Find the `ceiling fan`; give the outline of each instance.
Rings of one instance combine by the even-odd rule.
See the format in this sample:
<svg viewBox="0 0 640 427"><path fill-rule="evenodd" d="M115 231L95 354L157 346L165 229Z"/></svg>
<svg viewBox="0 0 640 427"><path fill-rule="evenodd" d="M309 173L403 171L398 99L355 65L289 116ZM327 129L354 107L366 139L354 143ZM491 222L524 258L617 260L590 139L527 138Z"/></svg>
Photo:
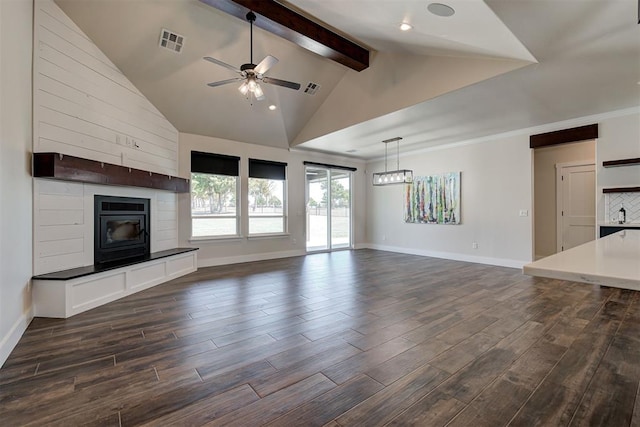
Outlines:
<svg viewBox="0 0 640 427"><path fill-rule="evenodd" d="M253 96L258 100L265 99L263 91L259 83L261 82L276 85L295 90L299 90L301 85L298 83L287 81L265 76L264 74L274 65L278 62L278 59L270 55L267 56L257 65L253 63L253 23L256 19L256 15L251 11L247 13L246 18L250 23L251 32L250 35L250 63L242 64L239 69L222 61L208 56L203 59L231 70L239 74L241 76L229 79L206 84L211 87L219 86L239 81L243 81L238 89L244 95Z"/></svg>

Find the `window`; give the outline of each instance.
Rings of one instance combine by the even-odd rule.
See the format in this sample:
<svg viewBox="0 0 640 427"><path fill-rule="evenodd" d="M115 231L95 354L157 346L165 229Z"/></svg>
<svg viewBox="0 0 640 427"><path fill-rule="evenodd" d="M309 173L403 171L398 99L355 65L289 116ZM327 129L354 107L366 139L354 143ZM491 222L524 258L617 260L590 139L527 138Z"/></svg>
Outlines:
<svg viewBox="0 0 640 427"><path fill-rule="evenodd" d="M282 233L286 232L286 163L249 159L248 197L249 201L249 234L259 234Z"/></svg>
<svg viewBox="0 0 640 427"><path fill-rule="evenodd" d="M239 210L238 206L239 194L239 157L191 151L191 201L192 237L239 236Z"/></svg>

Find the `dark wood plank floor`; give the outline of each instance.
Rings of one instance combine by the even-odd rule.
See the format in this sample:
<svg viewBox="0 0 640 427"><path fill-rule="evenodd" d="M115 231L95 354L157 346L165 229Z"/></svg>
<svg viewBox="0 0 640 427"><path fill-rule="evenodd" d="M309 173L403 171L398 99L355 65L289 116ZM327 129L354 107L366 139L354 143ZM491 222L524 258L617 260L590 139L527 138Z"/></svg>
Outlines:
<svg viewBox="0 0 640 427"><path fill-rule="evenodd" d="M4 426L39 425L132 425L345 426L359 425L486 426L639 425L640 337L640 293L631 291L523 276L519 270L368 250L359 250L221 267L208 268L66 320L35 319L0 372L0 423Z"/></svg>

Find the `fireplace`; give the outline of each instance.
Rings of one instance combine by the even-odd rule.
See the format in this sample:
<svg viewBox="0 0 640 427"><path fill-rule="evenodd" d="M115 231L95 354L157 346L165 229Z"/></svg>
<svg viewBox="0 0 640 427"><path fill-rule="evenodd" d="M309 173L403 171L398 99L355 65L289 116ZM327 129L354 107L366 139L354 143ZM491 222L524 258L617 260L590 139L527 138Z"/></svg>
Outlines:
<svg viewBox="0 0 640 427"><path fill-rule="evenodd" d="M94 264L116 263L135 258L140 258L150 255L150 199L94 195Z"/></svg>

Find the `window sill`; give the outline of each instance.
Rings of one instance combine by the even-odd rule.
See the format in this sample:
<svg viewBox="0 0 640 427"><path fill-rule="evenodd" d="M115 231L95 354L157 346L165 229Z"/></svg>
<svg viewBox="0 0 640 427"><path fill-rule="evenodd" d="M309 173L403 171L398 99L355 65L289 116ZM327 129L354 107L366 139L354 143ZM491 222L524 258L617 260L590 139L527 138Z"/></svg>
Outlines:
<svg viewBox="0 0 640 427"><path fill-rule="evenodd" d="M256 234L250 235L246 238L249 240L257 240L275 238L286 238L290 237L290 233L268 233L264 234Z"/></svg>
<svg viewBox="0 0 640 427"><path fill-rule="evenodd" d="M238 241L243 239L243 236L237 235L230 235L228 236L213 236L191 237L189 240L190 243L206 243L208 242L213 243L227 241Z"/></svg>
<svg viewBox="0 0 640 427"><path fill-rule="evenodd" d="M228 241L238 241L246 239L249 240L275 239L282 238L287 238L291 236L290 233L267 233L265 234L257 234L246 236L235 235L233 236L213 236L191 237L188 241L191 243L212 243Z"/></svg>

